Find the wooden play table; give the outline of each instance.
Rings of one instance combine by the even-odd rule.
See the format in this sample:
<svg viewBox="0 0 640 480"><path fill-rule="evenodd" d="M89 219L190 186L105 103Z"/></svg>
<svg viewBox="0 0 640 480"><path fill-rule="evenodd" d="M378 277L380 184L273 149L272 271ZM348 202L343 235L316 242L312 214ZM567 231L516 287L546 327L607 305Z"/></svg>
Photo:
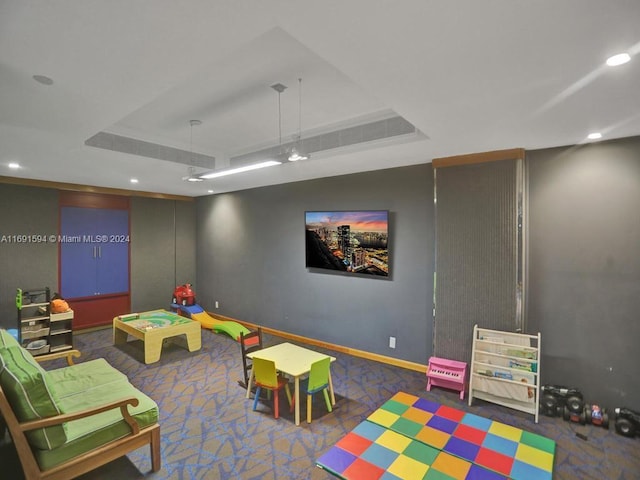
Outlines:
<svg viewBox="0 0 640 480"><path fill-rule="evenodd" d="M144 363L149 364L159 361L164 339L181 335L186 336L188 350L192 352L201 349L201 323L165 310L155 310L146 312L121 315L113 318L113 344L123 344L127 342L128 334L142 341L144 345Z"/></svg>
<svg viewBox="0 0 640 480"><path fill-rule="evenodd" d="M289 343L282 343L277 345L269 347L249 353L247 357L252 359L259 358L274 361L277 370L294 378L295 414L295 424L300 425L300 378L304 375L309 373L311 368L312 363L327 357L332 362L336 360L334 357L311 350ZM252 366L246 393L246 398L250 398L251 389L254 376L253 368ZM335 406L335 398L331 376L329 372L329 391L331 403Z"/></svg>

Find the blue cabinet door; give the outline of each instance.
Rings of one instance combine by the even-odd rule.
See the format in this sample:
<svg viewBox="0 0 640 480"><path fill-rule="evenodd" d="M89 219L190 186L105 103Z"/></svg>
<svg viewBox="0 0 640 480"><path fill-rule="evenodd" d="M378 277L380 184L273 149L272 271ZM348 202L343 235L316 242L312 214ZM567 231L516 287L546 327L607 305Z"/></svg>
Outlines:
<svg viewBox="0 0 640 480"><path fill-rule="evenodd" d="M60 226L60 261L61 295L66 298L74 298L94 295L96 290L96 266L97 258L95 246L88 239L95 235L93 215L94 209L74 207L63 207L61 211Z"/></svg>
<svg viewBox="0 0 640 480"><path fill-rule="evenodd" d="M96 294L107 294L129 292L129 212L125 210L111 210L101 209L97 214L96 218L98 233L96 240L101 239L96 244L98 253L97 265Z"/></svg>
<svg viewBox="0 0 640 480"><path fill-rule="evenodd" d="M129 291L129 246L128 242L129 226L127 210L105 209L74 207L62 207L61 212L60 263L61 295L66 298L75 298L125 292Z"/></svg>

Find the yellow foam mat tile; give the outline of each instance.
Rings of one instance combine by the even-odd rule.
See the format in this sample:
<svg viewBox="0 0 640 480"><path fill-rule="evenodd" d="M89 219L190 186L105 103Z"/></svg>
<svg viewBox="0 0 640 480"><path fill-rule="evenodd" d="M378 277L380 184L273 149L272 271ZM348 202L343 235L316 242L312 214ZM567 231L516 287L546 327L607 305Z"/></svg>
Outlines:
<svg viewBox="0 0 640 480"><path fill-rule="evenodd" d="M501 423L497 422L493 422L488 431L498 436L511 440L515 442L519 442L522 436L523 430Z"/></svg>
<svg viewBox="0 0 640 480"><path fill-rule="evenodd" d="M423 478L429 469L429 466L404 455L400 455L387 469L388 472L403 480L414 480Z"/></svg>
<svg viewBox="0 0 640 480"><path fill-rule="evenodd" d="M390 427L399 417L399 415L393 413L382 409L378 409L371 414L367 419L382 426L386 427Z"/></svg>
<svg viewBox="0 0 640 480"><path fill-rule="evenodd" d="M551 472L553 468L554 455L524 444L519 444L515 456L516 459L544 470Z"/></svg>
<svg viewBox="0 0 640 480"><path fill-rule="evenodd" d="M393 451L398 453L402 453L412 441L411 439L405 436L390 430L386 430L376 441L376 444L381 445Z"/></svg>

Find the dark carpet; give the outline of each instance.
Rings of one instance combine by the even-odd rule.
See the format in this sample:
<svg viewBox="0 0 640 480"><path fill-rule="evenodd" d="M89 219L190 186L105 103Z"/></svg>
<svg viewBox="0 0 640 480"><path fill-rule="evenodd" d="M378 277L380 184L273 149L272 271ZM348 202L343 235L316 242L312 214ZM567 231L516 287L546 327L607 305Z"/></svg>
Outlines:
<svg viewBox="0 0 640 480"><path fill-rule="evenodd" d="M248 400L237 382L242 376L240 346L228 337L202 330L202 350L190 353L177 342L166 342L159 363L148 365L142 363L142 344L134 341L122 347L112 345L112 331L108 329L75 336L75 346L83 353L78 362L102 357L129 377L130 381L156 401L160 409L162 445L162 470L152 475L148 448L143 448L81 477L85 480L137 479L141 478L183 480L248 479L263 480L290 479L330 479L335 477L315 466L315 461L335 443L398 391L407 392L549 437L557 442L554 479L559 480L636 480L640 479L640 437L632 439L617 435L614 430L566 422L561 419L541 416L538 424L534 423L533 416L476 400L471 408L455 392L436 388L426 393L426 374L411 371L326 350L337 359L331 366L337 402L333 413L326 412L322 395L315 395L312 424L306 424L304 402L301 406L301 425L296 428L293 416L282 406L280 419L274 419L268 403L261 403L258 411L252 411L253 400ZM6 438L0 447L0 479L22 479L20 466L11 442ZM281 338L265 335L265 346L281 343ZM64 366L63 361L44 366L49 369ZM587 440L578 439L577 433L585 435ZM281 397L281 406L287 405L285 397Z"/></svg>

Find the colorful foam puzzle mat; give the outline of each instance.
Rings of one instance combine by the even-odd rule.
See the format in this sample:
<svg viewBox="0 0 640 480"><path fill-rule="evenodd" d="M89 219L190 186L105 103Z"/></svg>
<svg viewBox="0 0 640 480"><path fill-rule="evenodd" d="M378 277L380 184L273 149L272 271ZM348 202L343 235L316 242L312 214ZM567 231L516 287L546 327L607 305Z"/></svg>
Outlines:
<svg viewBox="0 0 640 480"><path fill-rule="evenodd" d="M341 478L349 480L411 480L415 479L430 480L551 480L556 446L554 440L511 426L405 393L398 392L317 460L318 466Z"/></svg>

